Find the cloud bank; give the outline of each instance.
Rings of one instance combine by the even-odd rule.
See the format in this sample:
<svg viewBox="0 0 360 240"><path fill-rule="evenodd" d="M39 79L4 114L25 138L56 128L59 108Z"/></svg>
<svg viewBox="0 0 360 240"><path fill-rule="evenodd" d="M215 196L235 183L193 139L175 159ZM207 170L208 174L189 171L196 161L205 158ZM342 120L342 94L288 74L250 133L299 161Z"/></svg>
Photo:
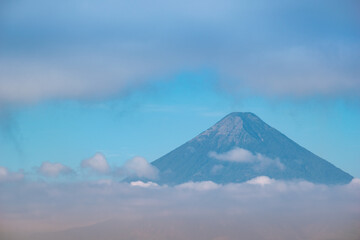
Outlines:
<svg viewBox="0 0 360 240"><path fill-rule="evenodd" d="M10 171L5 167L0 166L0 182L10 182L22 180L24 177L24 173L23 175L22 171L16 172L12 172Z"/></svg>
<svg viewBox="0 0 360 240"><path fill-rule="evenodd" d="M355 240L359 236L360 210L358 203L360 199L360 185L358 179L354 179L350 184L341 186L332 186L318 185L301 181L290 182L278 181L263 176L252 180L247 183L222 185L209 182L191 182L173 187L157 186L147 182L127 183L93 181L70 183L21 182L9 184L1 183L0 207L0 236L12 239L63 239L113 239L120 237L124 239L235 239L241 237L247 239L334 239Z"/></svg>
<svg viewBox="0 0 360 240"><path fill-rule="evenodd" d="M132 2L107 0L103 1L38 1L20 0L22 1L2 3L0 51L0 103L13 104L30 103L50 99L97 99L127 93L152 82L156 79L179 72L205 68L211 69L219 75L219 86L228 91L237 94L249 91L256 94L285 97L330 96L359 97L360 87L359 74L360 40L358 6L356 1L325 0L319 1L287 1L281 0L271 3L263 0L254 2L229 0L221 1L183 1L179 2L160 0L151 3L143 0Z"/></svg>

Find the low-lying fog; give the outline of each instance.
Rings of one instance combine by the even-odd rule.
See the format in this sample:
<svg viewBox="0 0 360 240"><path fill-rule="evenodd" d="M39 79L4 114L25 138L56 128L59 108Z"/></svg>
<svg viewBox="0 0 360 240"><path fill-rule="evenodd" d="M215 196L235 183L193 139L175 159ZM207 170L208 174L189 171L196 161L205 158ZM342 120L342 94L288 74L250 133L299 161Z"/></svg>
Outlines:
<svg viewBox="0 0 360 240"><path fill-rule="evenodd" d="M0 184L0 238L5 240L9 239L20 240L39 240L46 239L57 240L84 239L88 240L133 239L173 239L219 240L224 239L350 239L360 239L360 179L354 179L349 185L335 186L315 185L308 182L296 181L290 182L276 181L263 176L241 184L218 185L212 182L187 183L171 187L142 182L120 183L106 180L70 183L51 183L36 181L4 182Z"/></svg>

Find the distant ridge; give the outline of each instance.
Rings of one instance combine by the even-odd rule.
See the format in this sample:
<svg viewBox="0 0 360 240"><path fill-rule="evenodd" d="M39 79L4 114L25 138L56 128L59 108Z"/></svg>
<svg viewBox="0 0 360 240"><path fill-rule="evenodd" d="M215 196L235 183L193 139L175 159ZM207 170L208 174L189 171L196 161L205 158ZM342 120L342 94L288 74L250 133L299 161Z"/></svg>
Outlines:
<svg viewBox="0 0 360 240"><path fill-rule="evenodd" d="M350 182L353 177L330 163L302 147L275 129L269 126L253 113L247 112L233 112L226 116L214 125L194 138L155 161L151 163L160 170L159 183L172 185L192 181L211 181L219 183L243 182L258 176L267 176L274 179L293 180L301 179L315 183L328 184L344 184Z"/></svg>

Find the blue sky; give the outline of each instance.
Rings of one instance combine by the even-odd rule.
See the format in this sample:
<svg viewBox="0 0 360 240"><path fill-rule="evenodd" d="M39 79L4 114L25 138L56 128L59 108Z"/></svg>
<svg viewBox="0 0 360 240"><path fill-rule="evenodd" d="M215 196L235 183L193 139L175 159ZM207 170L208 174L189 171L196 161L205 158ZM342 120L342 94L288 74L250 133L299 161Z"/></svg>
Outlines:
<svg viewBox="0 0 360 240"><path fill-rule="evenodd" d="M10 131L0 140L3 148L1 164L13 170L23 169L30 171L45 161L59 162L74 169L79 168L82 160L90 157L97 152L103 153L110 164L115 167L136 156L143 156L150 162L165 154L208 128L231 111L250 111L255 113L266 122L303 146L355 176L360 174L359 163L360 149L358 149L360 129L360 111L357 104L339 99L326 101L315 99L304 101L295 101L271 100L260 97L235 98L218 91L214 85L214 74L204 71L197 73L185 73L151 87L138 91L127 96L97 102L61 101L51 101L12 111Z"/></svg>
<svg viewBox="0 0 360 240"><path fill-rule="evenodd" d="M0 30L0 124L0 165L14 171L32 172L44 162L59 162L74 169L80 168L80 162L99 152L103 153L111 166L119 166L134 156L141 156L152 161L195 136L232 111L251 111L301 145L356 177L360 177L360 78L360 24L359 3L352 1L275 1L271 5L266 1L181 1L130 2L106 1L39 1L35 4L31 1L21 1L2 3Z"/></svg>

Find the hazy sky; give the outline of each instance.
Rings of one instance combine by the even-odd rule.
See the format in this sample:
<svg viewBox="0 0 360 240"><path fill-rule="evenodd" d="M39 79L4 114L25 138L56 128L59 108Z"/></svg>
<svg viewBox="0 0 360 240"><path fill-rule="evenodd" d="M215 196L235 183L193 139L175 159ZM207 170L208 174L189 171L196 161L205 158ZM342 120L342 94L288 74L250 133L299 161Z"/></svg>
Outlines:
<svg viewBox="0 0 360 240"><path fill-rule="evenodd" d="M31 239L77 239L77 235L87 239L110 239L121 234L122 239L167 239L236 239L239 234L248 239L358 239L360 218L359 202L360 152L360 4L358 0L321 0L317 1L215 0L184 1L161 0L150 1L80 0L0 1L0 238ZM300 181L284 182L262 177L240 184L218 185L212 182L186 183L173 187L159 186L152 182L118 183L125 175L155 179L159 172L150 163L210 127L227 114L236 111L250 111L296 142L355 177L351 183L343 186L323 186ZM48 231L62 231L56 234L46 235Z"/></svg>

